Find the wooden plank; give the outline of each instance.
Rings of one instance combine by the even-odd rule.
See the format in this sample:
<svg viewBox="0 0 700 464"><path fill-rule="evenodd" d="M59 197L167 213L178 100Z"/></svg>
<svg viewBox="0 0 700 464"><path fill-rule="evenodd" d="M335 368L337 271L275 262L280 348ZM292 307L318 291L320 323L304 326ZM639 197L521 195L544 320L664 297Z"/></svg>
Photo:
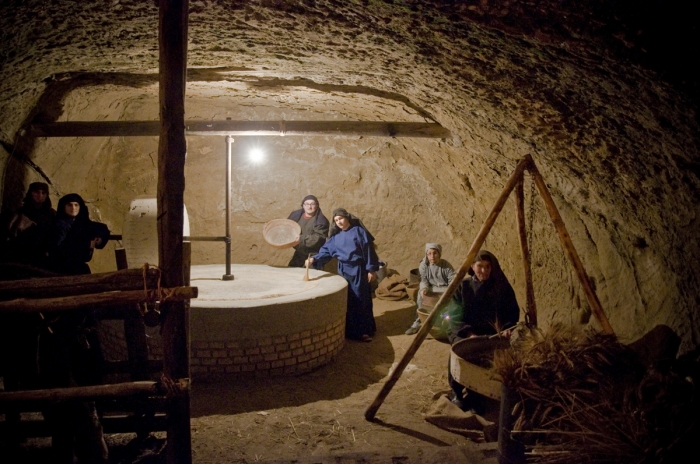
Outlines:
<svg viewBox="0 0 700 464"><path fill-rule="evenodd" d="M146 271L146 282L144 282L144 273L142 269L119 270L120 271L84 275L70 276L45 277L8 281L0 281L0 301L21 298L42 298L66 296L125 290L131 290L142 289L146 286L151 289L156 287L160 271L152 268Z"/></svg>
<svg viewBox="0 0 700 464"><path fill-rule="evenodd" d="M184 172L187 148L185 134L185 100L188 26L188 0L159 0L159 79L160 125L158 150L157 217L159 267L162 272L162 282L164 286L180 287L184 284L183 263L183 214L185 179ZM165 376L172 379L189 378L189 335L187 329L188 311L186 302L161 302L162 337L164 352L163 366ZM165 458L167 464L192 464L189 392L184 394L168 398L166 405L168 419Z"/></svg>
<svg viewBox="0 0 700 464"><path fill-rule="evenodd" d="M0 302L0 312L15 313L42 312L48 313L110 305L122 305L132 303L151 302L160 301L161 305L170 302L179 302L197 297L199 288L182 286L180 287L162 287L158 290L137 290L106 292L92 294L76 295L52 298L21 298ZM123 311L132 311L130 307L124 307Z"/></svg>
<svg viewBox="0 0 700 464"><path fill-rule="evenodd" d="M505 186L473 242L466 258L456 274L453 280L439 299L435 306L422 324L412 343L387 380L373 402L367 409L364 415L366 419L371 421L384 400L400 377L402 373L432 328L435 316L441 312L461 285L462 281L490 231L510 194L523 174L528 163L528 159L521 159Z"/></svg>
<svg viewBox="0 0 700 464"><path fill-rule="evenodd" d="M185 122L185 135L212 136L362 136L387 137L442 138L450 138L452 134L438 123L409 122L352 121L189 121ZM130 136L159 136L160 123L156 121L70 121L30 125L29 135L35 137L107 137Z"/></svg>
<svg viewBox="0 0 700 464"><path fill-rule="evenodd" d="M138 395L159 395L164 396L170 393L171 388L173 393L181 393L189 390L189 379L179 379L167 387L159 382L151 381L126 382L122 383L101 385L74 387L37 390L29 390L6 392L0 392L0 409L10 405L17 407L19 403L51 402L77 399L88 400Z"/></svg>

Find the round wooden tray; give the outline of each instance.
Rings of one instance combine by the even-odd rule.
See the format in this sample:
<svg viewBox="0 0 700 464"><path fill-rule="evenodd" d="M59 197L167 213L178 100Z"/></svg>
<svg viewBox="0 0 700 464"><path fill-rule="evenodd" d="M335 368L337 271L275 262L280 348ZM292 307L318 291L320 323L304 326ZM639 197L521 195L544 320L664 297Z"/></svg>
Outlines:
<svg viewBox="0 0 700 464"><path fill-rule="evenodd" d="M282 249L291 247L292 245L301 234L301 228L297 222L287 219L275 219L266 223L263 227L263 236L266 243L275 248Z"/></svg>

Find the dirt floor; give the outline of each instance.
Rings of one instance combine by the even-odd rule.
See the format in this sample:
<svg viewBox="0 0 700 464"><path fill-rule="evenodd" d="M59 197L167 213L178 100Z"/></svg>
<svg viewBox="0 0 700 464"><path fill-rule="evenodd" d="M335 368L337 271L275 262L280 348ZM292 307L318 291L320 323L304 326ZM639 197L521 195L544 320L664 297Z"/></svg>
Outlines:
<svg viewBox="0 0 700 464"><path fill-rule="evenodd" d="M312 373L296 377L268 379L257 381L193 385L191 395L192 454L194 463L402 463L497 463L497 443L477 443L465 437L439 428L425 421L424 415L440 395L448 391L446 371L450 348L447 343L428 337L422 344L401 377L379 409L373 422L365 421L364 412L376 397L392 369L402 357L415 337L403 334L414 318L415 306L408 300L396 302L374 299L377 335L371 343L348 341L334 361ZM107 435L111 454L110 463L163 463L165 434L156 433L144 442L137 442L132 434ZM48 439L33 439L25 443L17 458L17 462L41 462L48 454Z"/></svg>

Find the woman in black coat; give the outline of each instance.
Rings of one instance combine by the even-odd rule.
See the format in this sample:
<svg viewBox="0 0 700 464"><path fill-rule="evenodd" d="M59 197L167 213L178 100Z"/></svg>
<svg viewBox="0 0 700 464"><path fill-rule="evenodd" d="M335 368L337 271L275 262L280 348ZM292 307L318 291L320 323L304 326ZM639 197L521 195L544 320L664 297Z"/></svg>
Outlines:
<svg viewBox="0 0 700 464"><path fill-rule="evenodd" d="M105 224L90 220L88 210L82 197L74 192L62 197L58 202L56 219L52 231L49 252L49 261L51 269L58 273L68 275L79 275L92 273L87 263L92 259L94 248L103 249L109 238L109 230Z"/></svg>
<svg viewBox="0 0 700 464"><path fill-rule="evenodd" d="M93 309L86 308L61 312L49 322L49 329L40 334L39 355L40 376L44 388L58 388L101 384L103 360L97 329L97 319ZM49 254L49 266L57 273L68 275L90 274L88 263L92 257L94 248L104 248L109 238L109 230L104 224L90 220L88 210L80 195L73 193L64 196L58 202L56 219L53 226ZM53 462L70 464L77 457L79 462L106 463L108 458L108 450L104 439L102 427L93 401L72 400L51 405L43 411L52 433Z"/></svg>

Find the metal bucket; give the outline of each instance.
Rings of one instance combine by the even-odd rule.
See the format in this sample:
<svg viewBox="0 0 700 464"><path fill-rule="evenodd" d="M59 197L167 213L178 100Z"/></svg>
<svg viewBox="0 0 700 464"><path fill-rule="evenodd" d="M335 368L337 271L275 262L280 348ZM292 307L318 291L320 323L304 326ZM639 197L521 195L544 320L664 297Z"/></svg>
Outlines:
<svg viewBox="0 0 700 464"><path fill-rule="evenodd" d="M387 275L387 263L383 262L379 262L379 268L377 272L377 281L378 283L382 281Z"/></svg>

